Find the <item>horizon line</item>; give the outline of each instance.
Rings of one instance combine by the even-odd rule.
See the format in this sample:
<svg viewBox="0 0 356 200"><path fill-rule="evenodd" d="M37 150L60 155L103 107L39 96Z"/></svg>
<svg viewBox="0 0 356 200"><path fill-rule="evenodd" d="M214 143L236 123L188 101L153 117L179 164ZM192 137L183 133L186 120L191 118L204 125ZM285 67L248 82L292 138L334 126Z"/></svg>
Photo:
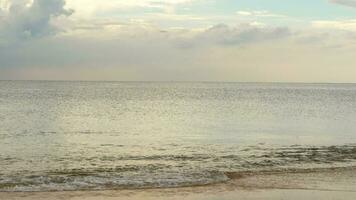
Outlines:
<svg viewBox="0 0 356 200"><path fill-rule="evenodd" d="M135 80L131 81L125 80L61 80L49 80L43 79L39 80L27 79L0 79L0 81L23 81L44 82L110 82L131 83L231 83L252 84L356 84L356 82L309 82L289 81L291 82L285 81L287 82L281 81L190 81L181 81L177 80L167 81L163 81L143 80Z"/></svg>

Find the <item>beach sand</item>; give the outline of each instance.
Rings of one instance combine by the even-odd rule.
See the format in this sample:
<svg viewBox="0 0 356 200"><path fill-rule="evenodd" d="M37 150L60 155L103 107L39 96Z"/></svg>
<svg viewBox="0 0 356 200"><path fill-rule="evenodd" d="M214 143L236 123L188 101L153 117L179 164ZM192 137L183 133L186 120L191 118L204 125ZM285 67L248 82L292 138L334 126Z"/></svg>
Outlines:
<svg viewBox="0 0 356 200"><path fill-rule="evenodd" d="M335 168L335 170L322 170L283 172L267 172L255 174L237 174L231 173L227 175L232 179L228 182L205 186L201 186L180 188L154 189L118 190L104 191L78 191L56 192L34 192L0 193L0 200L42 200L46 199L53 200L111 200L115 199L134 200L151 200L155 199L159 200L168 199L207 200L230 200L234 199L255 200L320 200L356 200L356 174L354 168L346 169L341 169Z"/></svg>
<svg viewBox="0 0 356 200"><path fill-rule="evenodd" d="M288 189L284 190L280 189L273 189L271 190L238 190L213 193L214 190L203 193L180 191L111 191L89 192L61 192L27 193L4 193L0 194L0 199L9 200L18 200L22 199L27 200L41 200L45 199L54 200L112 200L116 199L131 200L162 200L166 199L173 200L177 199L198 200L231 200L235 199L248 200L298 200L302 199L305 200L352 200L356 199L356 192L332 191Z"/></svg>

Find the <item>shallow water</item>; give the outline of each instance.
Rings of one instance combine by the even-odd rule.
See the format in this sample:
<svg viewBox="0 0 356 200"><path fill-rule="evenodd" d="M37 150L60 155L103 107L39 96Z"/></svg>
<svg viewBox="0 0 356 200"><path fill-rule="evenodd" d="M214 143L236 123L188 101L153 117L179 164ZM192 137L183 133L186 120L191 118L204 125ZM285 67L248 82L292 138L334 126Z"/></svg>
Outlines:
<svg viewBox="0 0 356 200"><path fill-rule="evenodd" d="M41 191L171 187L201 185L225 181L229 179L226 173L252 171L329 168L355 166L356 156L356 85L350 84L264 84L220 83L156 83L84 82L8 81L0 81L0 191Z"/></svg>

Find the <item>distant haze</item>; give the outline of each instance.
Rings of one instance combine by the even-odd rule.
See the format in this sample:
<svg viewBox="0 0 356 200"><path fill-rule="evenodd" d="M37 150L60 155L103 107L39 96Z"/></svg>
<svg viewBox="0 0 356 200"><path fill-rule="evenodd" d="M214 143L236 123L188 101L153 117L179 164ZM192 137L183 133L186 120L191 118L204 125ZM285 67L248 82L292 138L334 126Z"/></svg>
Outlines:
<svg viewBox="0 0 356 200"><path fill-rule="evenodd" d="M356 82L356 68L354 64L356 48L356 0L299 0L298 4L290 0L272 0L268 1L252 0L129 0L0 0L0 80L105 80L128 81L227 81L250 82Z"/></svg>

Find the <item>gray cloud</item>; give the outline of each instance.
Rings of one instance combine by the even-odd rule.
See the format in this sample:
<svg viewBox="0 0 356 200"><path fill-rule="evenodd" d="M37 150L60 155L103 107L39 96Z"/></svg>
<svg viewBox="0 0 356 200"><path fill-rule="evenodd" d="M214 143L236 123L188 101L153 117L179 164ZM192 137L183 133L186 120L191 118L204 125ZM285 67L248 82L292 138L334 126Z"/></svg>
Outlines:
<svg viewBox="0 0 356 200"><path fill-rule="evenodd" d="M352 7L356 7L356 0L329 0L329 2L342 5Z"/></svg>
<svg viewBox="0 0 356 200"><path fill-rule="evenodd" d="M58 31L51 23L51 20L62 15L67 16L71 15L73 11L71 10L67 10L64 8L65 4L65 0L34 0L30 6L26 6L27 1L12 1L8 10L6 11L2 11L3 16L0 22L0 34L4 40L16 40L21 39L41 37L49 35L54 34Z"/></svg>
<svg viewBox="0 0 356 200"><path fill-rule="evenodd" d="M193 39L193 43L198 44L208 44L231 45L241 45L245 44L265 41L269 40L280 39L290 36L292 34L288 27L277 27L263 26L247 24L241 24L237 26L233 27L223 24L219 24L210 28L199 34Z"/></svg>
<svg viewBox="0 0 356 200"><path fill-rule="evenodd" d="M101 36L100 33L105 32L105 28L101 30L84 29L80 29L79 33L65 34L60 34L56 37L48 37L37 40L32 40L3 48L0 47L0 69L24 70L38 67L42 70L56 70L67 69L68 71L83 70L87 67L89 71L91 67L97 69L101 69L110 68L115 71L126 70L140 71L140 75L147 76L153 73L152 77L159 72L165 71L168 78L172 74L183 73L182 77L186 76L185 71L195 71L208 64L201 64L200 61L210 56L205 57L204 52L210 49L240 46L263 41L282 39L291 34L288 28L259 27L259 26L245 24L239 25L233 27L221 24L212 27L205 30L197 31L188 29L180 31L168 29L164 30L158 28L127 24L128 25L121 24L119 28L110 34ZM98 27L103 27L101 23Z"/></svg>
<svg viewBox="0 0 356 200"><path fill-rule="evenodd" d="M290 31L286 28L276 28L265 26L243 25L234 26L218 25L208 29L199 31L186 29L179 31L169 29L163 32L159 29L136 27L128 27L131 25L124 25L108 35L101 36L97 34L103 30L94 31L90 29L83 35L83 30L72 34L60 34L55 37L48 37L19 43L7 48L0 48L0 79L22 79L99 80L147 80L216 81L266 81L333 82L355 82L355 71L352 67L356 45L338 32L325 31L326 35L308 31L298 34ZM177 43L189 42L195 45L194 48L178 48ZM331 45L341 45L342 48L324 48ZM304 36L305 42L294 41ZM336 40L338 37L343 40ZM240 48L241 44L245 48ZM320 39L316 42L316 38Z"/></svg>

